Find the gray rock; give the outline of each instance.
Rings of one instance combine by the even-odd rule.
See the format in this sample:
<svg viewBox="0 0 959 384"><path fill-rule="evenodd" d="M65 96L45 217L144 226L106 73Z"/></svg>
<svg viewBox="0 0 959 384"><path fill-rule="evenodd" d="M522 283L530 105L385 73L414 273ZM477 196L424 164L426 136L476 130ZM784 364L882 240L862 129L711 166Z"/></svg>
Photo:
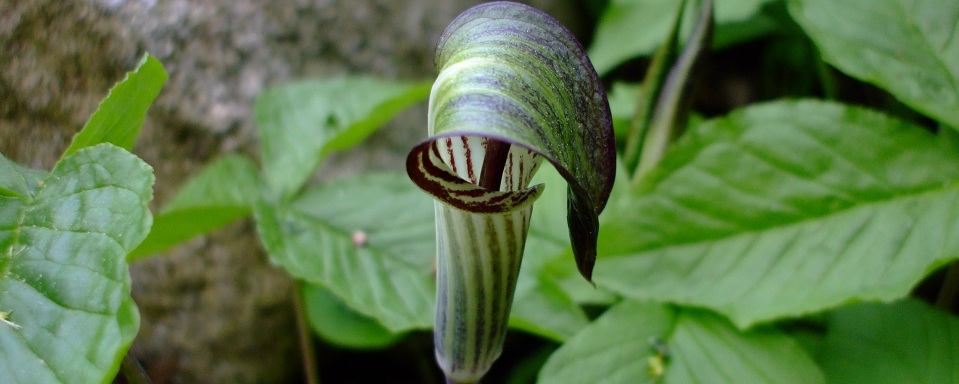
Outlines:
<svg viewBox="0 0 959 384"><path fill-rule="evenodd" d="M35 168L50 168L113 84L134 66L145 51L162 61L171 77L151 110L134 152L156 168L155 209L163 205L189 176L220 154L239 152L257 157L257 136L250 112L253 100L264 88L298 78L363 73L401 79L432 78L432 53L436 39L451 19L479 0L72 0L0 0L0 153ZM249 221L230 226L132 266L133 293L142 314L142 328L132 349L159 383L288 382L301 375L290 295L293 286L286 273L268 264ZM425 137L425 107L405 112L357 149L336 156L320 170L327 178L371 168L398 170L408 148ZM576 18L570 2L541 0L532 1L567 22Z"/></svg>

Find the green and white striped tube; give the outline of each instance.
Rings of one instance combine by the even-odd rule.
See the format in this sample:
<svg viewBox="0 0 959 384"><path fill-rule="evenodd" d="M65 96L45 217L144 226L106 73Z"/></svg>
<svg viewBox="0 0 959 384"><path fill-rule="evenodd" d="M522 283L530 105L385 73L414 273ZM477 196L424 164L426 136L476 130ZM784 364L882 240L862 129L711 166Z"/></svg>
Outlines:
<svg viewBox="0 0 959 384"><path fill-rule="evenodd" d="M414 183L434 197L437 228L437 303L434 332L436 358L450 383L477 383L501 353L534 201L542 193L543 185L527 187L543 158L550 162L568 181L569 226L574 253L580 272L589 280L594 262L599 213L607 201L615 172L615 149L608 103L600 81L581 46L563 26L541 11L518 3L494 2L471 8L454 20L440 38L435 59L440 72L431 92L429 111L429 139L415 147L407 157L407 170Z"/></svg>

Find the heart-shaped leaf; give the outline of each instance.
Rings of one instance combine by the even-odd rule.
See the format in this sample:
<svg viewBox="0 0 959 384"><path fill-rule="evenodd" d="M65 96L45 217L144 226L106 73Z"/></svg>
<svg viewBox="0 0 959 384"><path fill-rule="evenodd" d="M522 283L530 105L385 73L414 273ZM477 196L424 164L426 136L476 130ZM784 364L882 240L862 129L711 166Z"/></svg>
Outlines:
<svg viewBox="0 0 959 384"><path fill-rule="evenodd" d="M81 149L61 159L52 172L35 186L30 186L22 197L0 196L0 309L4 321L0 323L0 378L9 383L108 383L112 380L139 327L139 315L130 295L131 283L125 256L146 236L152 221L147 205L152 197L153 176L151 166L129 153L109 143ZM11 190L23 190L19 187L4 185Z"/></svg>

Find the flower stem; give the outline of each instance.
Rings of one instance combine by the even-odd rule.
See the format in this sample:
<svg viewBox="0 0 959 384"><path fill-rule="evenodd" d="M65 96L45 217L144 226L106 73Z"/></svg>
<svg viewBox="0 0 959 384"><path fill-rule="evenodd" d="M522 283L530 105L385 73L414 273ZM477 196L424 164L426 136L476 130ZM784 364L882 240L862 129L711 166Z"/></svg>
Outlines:
<svg viewBox="0 0 959 384"><path fill-rule="evenodd" d="M126 378L128 383L133 384L150 384L152 383L148 375L131 351L128 351L121 363L121 370Z"/></svg>
<svg viewBox="0 0 959 384"><path fill-rule="evenodd" d="M302 290L300 284L294 282L293 287L293 296L297 330L298 332L299 344L301 351L305 378L305 382L309 384L319 384L319 376L317 368L317 362L311 333L305 319L306 314L303 308Z"/></svg>

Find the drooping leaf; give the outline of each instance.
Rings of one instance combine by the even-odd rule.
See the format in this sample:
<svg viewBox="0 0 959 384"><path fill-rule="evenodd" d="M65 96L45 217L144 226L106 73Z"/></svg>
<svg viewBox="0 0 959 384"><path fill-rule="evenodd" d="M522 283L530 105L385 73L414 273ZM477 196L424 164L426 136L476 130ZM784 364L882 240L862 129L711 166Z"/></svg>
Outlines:
<svg viewBox="0 0 959 384"><path fill-rule="evenodd" d="M570 383L824 383L822 374L798 343L776 329L762 328L745 332L739 331L725 319L705 311L679 308L652 302L625 301L611 308L601 317L566 343L550 357L540 373L539 382L563 384Z"/></svg>
<svg viewBox="0 0 959 384"><path fill-rule="evenodd" d="M63 157L68 156L83 148L103 143L110 143L127 150L132 150L135 141L141 129L147 112L153 101L159 94L168 76L161 63L147 53L141 60L136 69L128 73L125 79L114 86L81 131L75 135L71 144L64 153Z"/></svg>
<svg viewBox="0 0 959 384"><path fill-rule="evenodd" d="M811 352L829 382L842 383L954 383L959 381L959 319L916 300L907 298L890 304L872 303L858 304L836 310L826 315L825 333Z"/></svg>
<svg viewBox="0 0 959 384"><path fill-rule="evenodd" d="M252 207L258 196L260 181L255 165L247 158L236 155L228 155L211 163L184 185L155 219L153 226L147 238L128 256L130 260L136 260L164 250L198 235L207 233L236 220L249 216L252 212Z"/></svg>
<svg viewBox="0 0 959 384"><path fill-rule="evenodd" d="M125 256L146 236L151 224L151 215L147 205L152 196L153 175L151 166L111 143L82 148L63 158L37 188L21 198L0 197L0 307L4 321L0 322L0 378L9 383L110 383L139 328L139 315L130 294L131 283Z"/></svg>
<svg viewBox="0 0 959 384"><path fill-rule="evenodd" d="M306 283L302 288L304 311L311 328L326 341L343 347L359 349L373 349L386 347L401 339L402 334L392 332L385 328L375 319L357 313L326 289L322 287Z"/></svg>
<svg viewBox="0 0 959 384"><path fill-rule="evenodd" d="M594 40L589 50L589 54L598 72L604 74L628 59L653 53L666 39L680 3L674 0L611 0L599 22ZM760 8L770 0L725 0L716 2L716 38L717 46L727 45L765 34L774 29L776 25L758 15ZM696 12L689 12L696 4L688 4L682 36L688 36L692 28L692 16Z"/></svg>
<svg viewBox="0 0 959 384"><path fill-rule="evenodd" d="M281 197L286 197L298 190L306 181L325 156L333 151L347 149L357 144L395 115L406 108L425 99L429 91L429 84L421 82L404 82L366 77L343 77L299 82L270 89L258 97L255 106L255 118L260 132L263 149L263 173L266 184Z"/></svg>
<svg viewBox="0 0 959 384"><path fill-rule="evenodd" d="M433 86L430 105L430 138L412 150L407 161L407 170L414 182L436 198L459 209L480 213L488 213L488 204L470 204L458 201L457 196L480 196L489 203L500 199L498 190L482 195L474 184L450 170L438 158L447 154L438 147L444 145L453 154L453 143L463 140L465 149L468 138L484 138L495 144L526 148L550 161L568 182L569 227L577 263L583 276L589 279L595 257L595 237L598 230L597 215L602 211L612 186L615 169L615 145L605 91L582 48L568 30L543 12L527 6L504 2L481 4L462 14L449 25L438 43L435 60L440 74ZM507 204L517 208L533 199L529 196L540 193L534 188L513 191L520 202ZM464 162L478 168L484 162L476 150Z"/></svg>
<svg viewBox="0 0 959 384"><path fill-rule="evenodd" d="M956 37L959 33L959 3L952 0L860 0L841 1L820 0L789 0L789 11L819 48L825 60L847 74L885 89L905 104L959 130L959 41Z"/></svg>
<svg viewBox="0 0 959 384"><path fill-rule="evenodd" d="M892 300L903 296L929 272L959 254L959 212L954 208L959 198L959 155L923 129L865 109L812 101L784 101L750 107L698 126L680 140L646 181L612 206L601 236L596 283L627 296L670 301L708 307L729 316L738 326L747 327L758 322L819 311L854 300Z"/></svg>

